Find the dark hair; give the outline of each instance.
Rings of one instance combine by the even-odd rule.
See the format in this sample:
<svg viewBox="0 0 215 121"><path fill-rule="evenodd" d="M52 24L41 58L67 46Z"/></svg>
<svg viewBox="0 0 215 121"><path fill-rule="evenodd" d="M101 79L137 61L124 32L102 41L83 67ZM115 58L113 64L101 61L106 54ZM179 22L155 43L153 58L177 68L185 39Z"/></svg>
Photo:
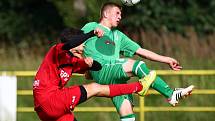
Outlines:
<svg viewBox="0 0 215 121"><path fill-rule="evenodd" d="M117 7L121 10L122 10L122 6L116 3L112 2L107 2L103 4L100 10L100 17L104 16L103 15L103 12L109 8L116 7Z"/></svg>
<svg viewBox="0 0 215 121"><path fill-rule="evenodd" d="M94 31L94 30L91 31L87 33L84 33L82 30L73 28L67 28L63 30L60 35L60 39L61 43L65 43L64 44L62 48L64 50L68 50L70 49L78 46L84 42L88 39L94 36L95 36Z"/></svg>
<svg viewBox="0 0 215 121"><path fill-rule="evenodd" d="M67 28L63 30L60 35L60 41L64 43L70 40L73 36L78 35L80 35L84 33L82 30L74 28Z"/></svg>

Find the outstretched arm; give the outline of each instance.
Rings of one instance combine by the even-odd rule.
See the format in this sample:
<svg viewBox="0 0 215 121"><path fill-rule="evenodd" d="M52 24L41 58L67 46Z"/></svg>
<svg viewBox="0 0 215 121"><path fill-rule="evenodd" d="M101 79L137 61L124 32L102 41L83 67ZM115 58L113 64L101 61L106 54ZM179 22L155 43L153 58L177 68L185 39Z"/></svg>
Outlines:
<svg viewBox="0 0 215 121"><path fill-rule="evenodd" d="M178 61L173 58L165 56L160 55L146 49L139 48L136 52L137 54L145 58L150 60L164 63L169 64L170 68L177 71L177 70L181 70L182 68L179 63Z"/></svg>
<svg viewBox="0 0 215 121"><path fill-rule="evenodd" d="M67 50L69 50L70 49L78 46L84 42L91 37L95 36L94 31L92 31L86 34L83 33L78 35L74 35L69 38L67 38L68 40L67 39L65 43L62 48L62 49Z"/></svg>
<svg viewBox="0 0 215 121"><path fill-rule="evenodd" d="M69 50L70 49L78 46L90 38L94 36L101 37L102 37L104 33L103 30L102 30L98 28L94 29L96 30L89 31L91 32L85 34L84 32L83 34L83 32L76 35L72 35L71 32L68 32L66 31L61 35L64 40L65 41L66 41L63 47L62 48L62 49L67 50ZM68 37L63 37L66 36Z"/></svg>

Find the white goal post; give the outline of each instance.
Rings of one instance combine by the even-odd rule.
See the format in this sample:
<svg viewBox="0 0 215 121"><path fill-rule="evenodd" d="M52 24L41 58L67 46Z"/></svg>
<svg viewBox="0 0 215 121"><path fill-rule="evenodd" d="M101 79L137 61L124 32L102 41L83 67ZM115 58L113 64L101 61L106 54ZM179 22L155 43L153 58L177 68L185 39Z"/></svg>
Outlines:
<svg viewBox="0 0 215 121"><path fill-rule="evenodd" d="M16 117L17 103L17 80L16 76L12 76L0 75L0 121L16 121Z"/></svg>

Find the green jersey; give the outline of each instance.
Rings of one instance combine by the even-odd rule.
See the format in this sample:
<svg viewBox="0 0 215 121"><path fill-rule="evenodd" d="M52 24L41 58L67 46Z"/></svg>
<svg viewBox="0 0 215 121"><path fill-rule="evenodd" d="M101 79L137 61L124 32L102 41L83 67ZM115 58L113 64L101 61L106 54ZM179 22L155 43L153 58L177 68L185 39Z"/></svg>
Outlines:
<svg viewBox="0 0 215 121"><path fill-rule="evenodd" d="M134 55L134 54L140 46L133 41L124 34L118 30L116 29L112 29L112 30L100 24L95 22L92 22L87 24L81 29L86 33L87 33L98 28L103 29L104 33L103 37L99 38L95 36L90 38L85 42L84 53L86 57L91 57L95 60L102 64L102 69L99 71L91 71L91 74L93 78L97 83L102 84L119 84L126 83L130 79L124 71L122 66L126 61L127 63L127 59L120 59L120 54L124 55L126 57L130 57ZM121 105L125 98L132 102L132 96L131 94L129 95L125 95L113 97L112 100L118 112L120 109Z"/></svg>
<svg viewBox="0 0 215 121"><path fill-rule="evenodd" d="M133 55L140 46L129 38L124 34L118 30L116 29L112 29L112 30L98 23L94 22L91 22L87 24L81 29L86 33L87 33L95 29L95 28L99 28L103 30L104 32L104 33L103 37L100 38L96 37L96 36L89 39L85 42L85 46L84 53L86 57L91 57L99 62L103 65L106 64L110 64L115 63L115 60L120 58L120 53L127 57L129 57L133 56Z"/></svg>

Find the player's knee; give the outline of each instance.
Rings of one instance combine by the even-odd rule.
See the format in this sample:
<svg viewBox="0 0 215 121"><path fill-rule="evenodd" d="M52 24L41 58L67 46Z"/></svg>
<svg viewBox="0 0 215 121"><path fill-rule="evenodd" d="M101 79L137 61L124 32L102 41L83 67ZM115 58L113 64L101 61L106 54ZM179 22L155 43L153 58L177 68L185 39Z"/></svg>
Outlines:
<svg viewBox="0 0 215 121"><path fill-rule="evenodd" d="M131 101L127 99L124 99L119 110L120 115L127 116L129 113L129 115L135 113L133 111L133 107Z"/></svg>
<svg viewBox="0 0 215 121"><path fill-rule="evenodd" d="M92 83L90 84L91 86L92 91L96 94L100 93L102 89L100 84L96 83Z"/></svg>
<svg viewBox="0 0 215 121"><path fill-rule="evenodd" d="M136 61L132 59L128 59L127 62L126 61L123 65L123 70L127 73L128 73L132 72L132 68L135 62Z"/></svg>

